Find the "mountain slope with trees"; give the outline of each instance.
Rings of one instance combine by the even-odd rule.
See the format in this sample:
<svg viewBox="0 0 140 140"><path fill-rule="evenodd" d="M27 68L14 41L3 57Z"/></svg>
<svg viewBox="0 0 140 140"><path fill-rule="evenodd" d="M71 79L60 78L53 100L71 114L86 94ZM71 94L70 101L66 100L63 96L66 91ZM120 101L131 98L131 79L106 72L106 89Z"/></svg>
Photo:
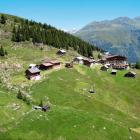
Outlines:
<svg viewBox="0 0 140 140"><path fill-rule="evenodd" d="M30 41L34 44L40 44L49 45L58 48L62 48L67 50L70 48L74 49L76 51L82 55L87 57L92 56L92 51L94 50L98 50L98 48L84 41L79 38L65 32L57 29L56 28L46 24L38 23L34 21L29 21L29 20L13 16L5 15L6 14L1 14L0 17L0 23L4 25L6 24L10 24L9 25L12 30L12 38L11 40L15 42L19 42Z"/></svg>

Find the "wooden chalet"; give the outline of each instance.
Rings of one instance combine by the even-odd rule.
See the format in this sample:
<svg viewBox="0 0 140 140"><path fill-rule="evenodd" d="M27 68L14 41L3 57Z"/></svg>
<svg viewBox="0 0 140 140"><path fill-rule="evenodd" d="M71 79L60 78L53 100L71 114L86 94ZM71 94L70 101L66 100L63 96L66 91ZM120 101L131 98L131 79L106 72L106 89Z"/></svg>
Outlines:
<svg viewBox="0 0 140 140"><path fill-rule="evenodd" d="M73 62L69 62L68 64L68 61L65 65L66 68L73 68Z"/></svg>
<svg viewBox="0 0 140 140"><path fill-rule="evenodd" d="M51 107L47 105L42 107L42 111L47 112L50 108Z"/></svg>
<svg viewBox="0 0 140 140"><path fill-rule="evenodd" d="M40 64L39 69L42 70L48 70L53 68L53 64L48 62L43 62L45 63Z"/></svg>
<svg viewBox="0 0 140 140"><path fill-rule="evenodd" d="M117 70L114 70L114 68L111 72L112 75L116 75L117 74Z"/></svg>
<svg viewBox="0 0 140 140"><path fill-rule="evenodd" d="M95 61L92 59L83 59L83 63L85 66L92 67Z"/></svg>
<svg viewBox="0 0 140 140"><path fill-rule="evenodd" d="M99 63L103 65L107 64L106 63L106 59L101 59L96 62Z"/></svg>
<svg viewBox="0 0 140 140"><path fill-rule="evenodd" d="M104 65L99 69L103 71L108 71L109 67L107 65Z"/></svg>
<svg viewBox="0 0 140 140"><path fill-rule="evenodd" d="M84 62L83 61L83 57L79 56L81 57L75 57L73 61L78 64L83 64Z"/></svg>
<svg viewBox="0 0 140 140"><path fill-rule="evenodd" d="M112 65L112 68L115 69L121 70L126 69L130 66L127 64L115 64L117 65Z"/></svg>
<svg viewBox="0 0 140 140"><path fill-rule="evenodd" d="M39 80L41 78L40 74L40 70L36 67L32 67L34 68L30 68L25 71L26 77L27 79L32 80Z"/></svg>
<svg viewBox="0 0 140 140"><path fill-rule="evenodd" d="M39 66L41 70L46 70L53 69L57 69L61 67L61 62L57 60L51 60L47 58L48 59L43 60L43 63L39 65L41 66Z"/></svg>
<svg viewBox="0 0 140 140"><path fill-rule="evenodd" d="M52 60L48 62L52 64L54 69L57 69L61 67L61 62L57 60Z"/></svg>
<svg viewBox="0 0 140 140"><path fill-rule="evenodd" d="M60 55L65 55L66 53L66 51L64 50L57 50L59 51L55 54Z"/></svg>
<svg viewBox="0 0 140 140"><path fill-rule="evenodd" d="M127 73L123 76L126 77L135 78L136 77L136 73L131 71Z"/></svg>
<svg viewBox="0 0 140 140"><path fill-rule="evenodd" d="M112 65L122 64L126 64L127 58L123 56L117 55L113 55L106 57L106 63L108 63Z"/></svg>

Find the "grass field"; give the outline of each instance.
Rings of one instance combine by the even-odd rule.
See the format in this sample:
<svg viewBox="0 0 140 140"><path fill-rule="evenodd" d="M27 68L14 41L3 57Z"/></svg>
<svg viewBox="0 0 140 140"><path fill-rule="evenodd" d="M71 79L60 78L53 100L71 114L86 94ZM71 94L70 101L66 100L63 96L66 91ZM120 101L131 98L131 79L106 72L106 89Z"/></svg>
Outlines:
<svg viewBox="0 0 140 140"><path fill-rule="evenodd" d="M38 46L33 45L31 42L25 42L15 43L11 41L11 22L8 22L8 24L0 26L0 43L9 54L5 57L0 57L0 140L132 140L139 140L140 138L140 71L134 70L138 76L134 79L124 78L123 76L126 71L118 71L117 76L110 75L110 72L104 72L100 71L100 66L95 66L91 69L87 67L79 65L74 65L74 68L70 69L66 69L64 66L65 62L71 61L74 57L79 55L74 51L69 49L66 55L61 57L56 55L57 49L50 46L43 46L43 50ZM58 70L52 70L45 72L41 72L42 80L40 81L30 81L25 78L25 71L31 63L40 64L44 58L57 59L62 62L62 68ZM47 112L43 112L39 110L32 110L33 105L39 105L42 100L44 105L49 105L51 109ZM31 101L31 105L24 101L16 98L19 89L30 97ZM93 53L95 59L97 59L99 52L95 51ZM89 93L89 90L95 90L94 94Z"/></svg>
<svg viewBox="0 0 140 140"><path fill-rule="evenodd" d="M17 44L15 44L7 40L1 40L1 42L8 52L8 56L5 58L0 58L0 64L4 63L7 67L1 70L5 75L6 82L1 81L0 92L0 115L1 119L0 124L0 140L94 140L128 140L130 139L139 140L140 135L138 131L140 127L140 85L139 87L140 79L140 71L135 70L138 76L134 79L124 78L123 76L126 71L118 71L117 76L110 75L110 72L104 72L100 71L99 66L95 66L91 69L87 67L75 64L73 69L67 69L63 67L59 71L54 70L40 73L43 75L47 75L47 79L45 78L38 82L29 81L25 78L24 73L30 63L40 63L42 59L47 57L52 58L56 58L63 63L71 60L77 54L71 50L69 50L66 56L60 57L56 55L57 49L47 46L45 46L43 51L28 42ZM10 85L14 86L21 87L25 84L30 88L30 95L32 99L32 104L28 105L21 100L17 100L15 91L8 89L6 85ZM47 113L37 110L32 110L32 105L38 105L42 99L45 106L47 103L51 108ZM12 64L20 64L20 68L19 70L12 68ZM93 89L95 90L95 94L90 94L88 90ZM99 53L95 52L96 56Z"/></svg>
<svg viewBox="0 0 140 140"><path fill-rule="evenodd" d="M16 140L21 139L26 140L30 139L31 140L54 140L91 140L95 139L100 140L100 139L107 140L120 140L137 139L137 134L131 131L131 128L139 128L140 124L140 111L139 107L140 103L140 95L139 93L140 89L139 85L140 77L140 72L137 71L138 74L136 79L128 79L123 77L124 71L119 71L116 77L110 75L110 73L102 72L97 68L90 69L83 66L76 65L73 69L63 69L59 71L53 72L49 74L49 78L43 81L32 86L31 90L31 94L35 104L39 104L42 99L44 104L49 104L51 107L50 111L46 113L39 111L32 111L23 117L17 125L12 129L2 134L1 137L7 139ZM96 94L91 94L87 91L92 87L94 87Z"/></svg>

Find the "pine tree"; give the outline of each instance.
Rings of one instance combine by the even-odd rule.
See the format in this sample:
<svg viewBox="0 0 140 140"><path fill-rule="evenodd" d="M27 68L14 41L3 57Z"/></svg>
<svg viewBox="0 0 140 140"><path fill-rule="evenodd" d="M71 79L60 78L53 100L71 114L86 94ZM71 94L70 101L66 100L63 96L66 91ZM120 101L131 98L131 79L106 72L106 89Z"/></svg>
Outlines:
<svg viewBox="0 0 140 140"><path fill-rule="evenodd" d="M43 107L43 100L40 100L40 102L39 106L42 107Z"/></svg>
<svg viewBox="0 0 140 140"><path fill-rule="evenodd" d="M0 56L5 56L5 52L2 46L1 45L0 52Z"/></svg>
<svg viewBox="0 0 140 140"><path fill-rule="evenodd" d="M1 17L0 23L3 24L5 24L7 19L6 19L5 15L2 14Z"/></svg>
<svg viewBox="0 0 140 140"><path fill-rule="evenodd" d="M75 37L71 35L60 30L58 30L51 26L46 24L37 23L33 21L30 21L21 19L19 23L18 27L14 27L13 30L12 41L19 42L23 41L27 41L32 40L33 43L42 43L45 45L49 45L58 48L63 48L67 50L70 48L72 48L77 51L82 55L89 57L93 55L92 52L93 50L97 50L97 48L84 41L83 41L77 37Z"/></svg>
<svg viewBox="0 0 140 140"><path fill-rule="evenodd" d="M138 62L136 62L135 68L138 69L140 69L140 61Z"/></svg>

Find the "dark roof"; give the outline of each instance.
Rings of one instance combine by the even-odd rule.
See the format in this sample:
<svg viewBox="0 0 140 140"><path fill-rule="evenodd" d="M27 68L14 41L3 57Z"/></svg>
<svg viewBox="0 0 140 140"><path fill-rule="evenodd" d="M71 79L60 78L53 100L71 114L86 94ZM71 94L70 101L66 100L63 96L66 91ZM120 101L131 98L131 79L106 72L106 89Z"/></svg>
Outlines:
<svg viewBox="0 0 140 140"><path fill-rule="evenodd" d="M50 106L46 105L42 107L42 110L46 111L50 109Z"/></svg>
<svg viewBox="0 0 140 140"><path fill-rule="evenodd" d="M65 53L67 52L64 50L58 50L58 52Z"/></svg>
<svg viewBox="0 0 140 140"><path fill-rule="evenodd" d="M37 73L41 71L36 67L34 67L27 70L31 73Z"/></svg>
<svg viewBox="0 0 140 140"><path fill-rule="evenodd" d="M132 71L129 72L125 74L129 74L136 75L136 73Z"/></svg>
<svg viewBox="0 0 140 140"><path fill-rule="evenodd" d="M82 60L90 63L94 63L95 61L95 60L87 58L86 58Z"/></svg>
<svg viewBox="0 0 140 140"><path fill-rule="evenodd" d="M112 56L107 56L106 58L107 60L114 59L118 59L116 58L121 59L127 60L128 59L124 56L116 55L110 55Z"/></svg>
<svg viewBox="0 0 140 140"><path fill-rule="evenodd" d="M110 68L106 65L104 65L100 68L104 68L108 69Z"/></svg>

